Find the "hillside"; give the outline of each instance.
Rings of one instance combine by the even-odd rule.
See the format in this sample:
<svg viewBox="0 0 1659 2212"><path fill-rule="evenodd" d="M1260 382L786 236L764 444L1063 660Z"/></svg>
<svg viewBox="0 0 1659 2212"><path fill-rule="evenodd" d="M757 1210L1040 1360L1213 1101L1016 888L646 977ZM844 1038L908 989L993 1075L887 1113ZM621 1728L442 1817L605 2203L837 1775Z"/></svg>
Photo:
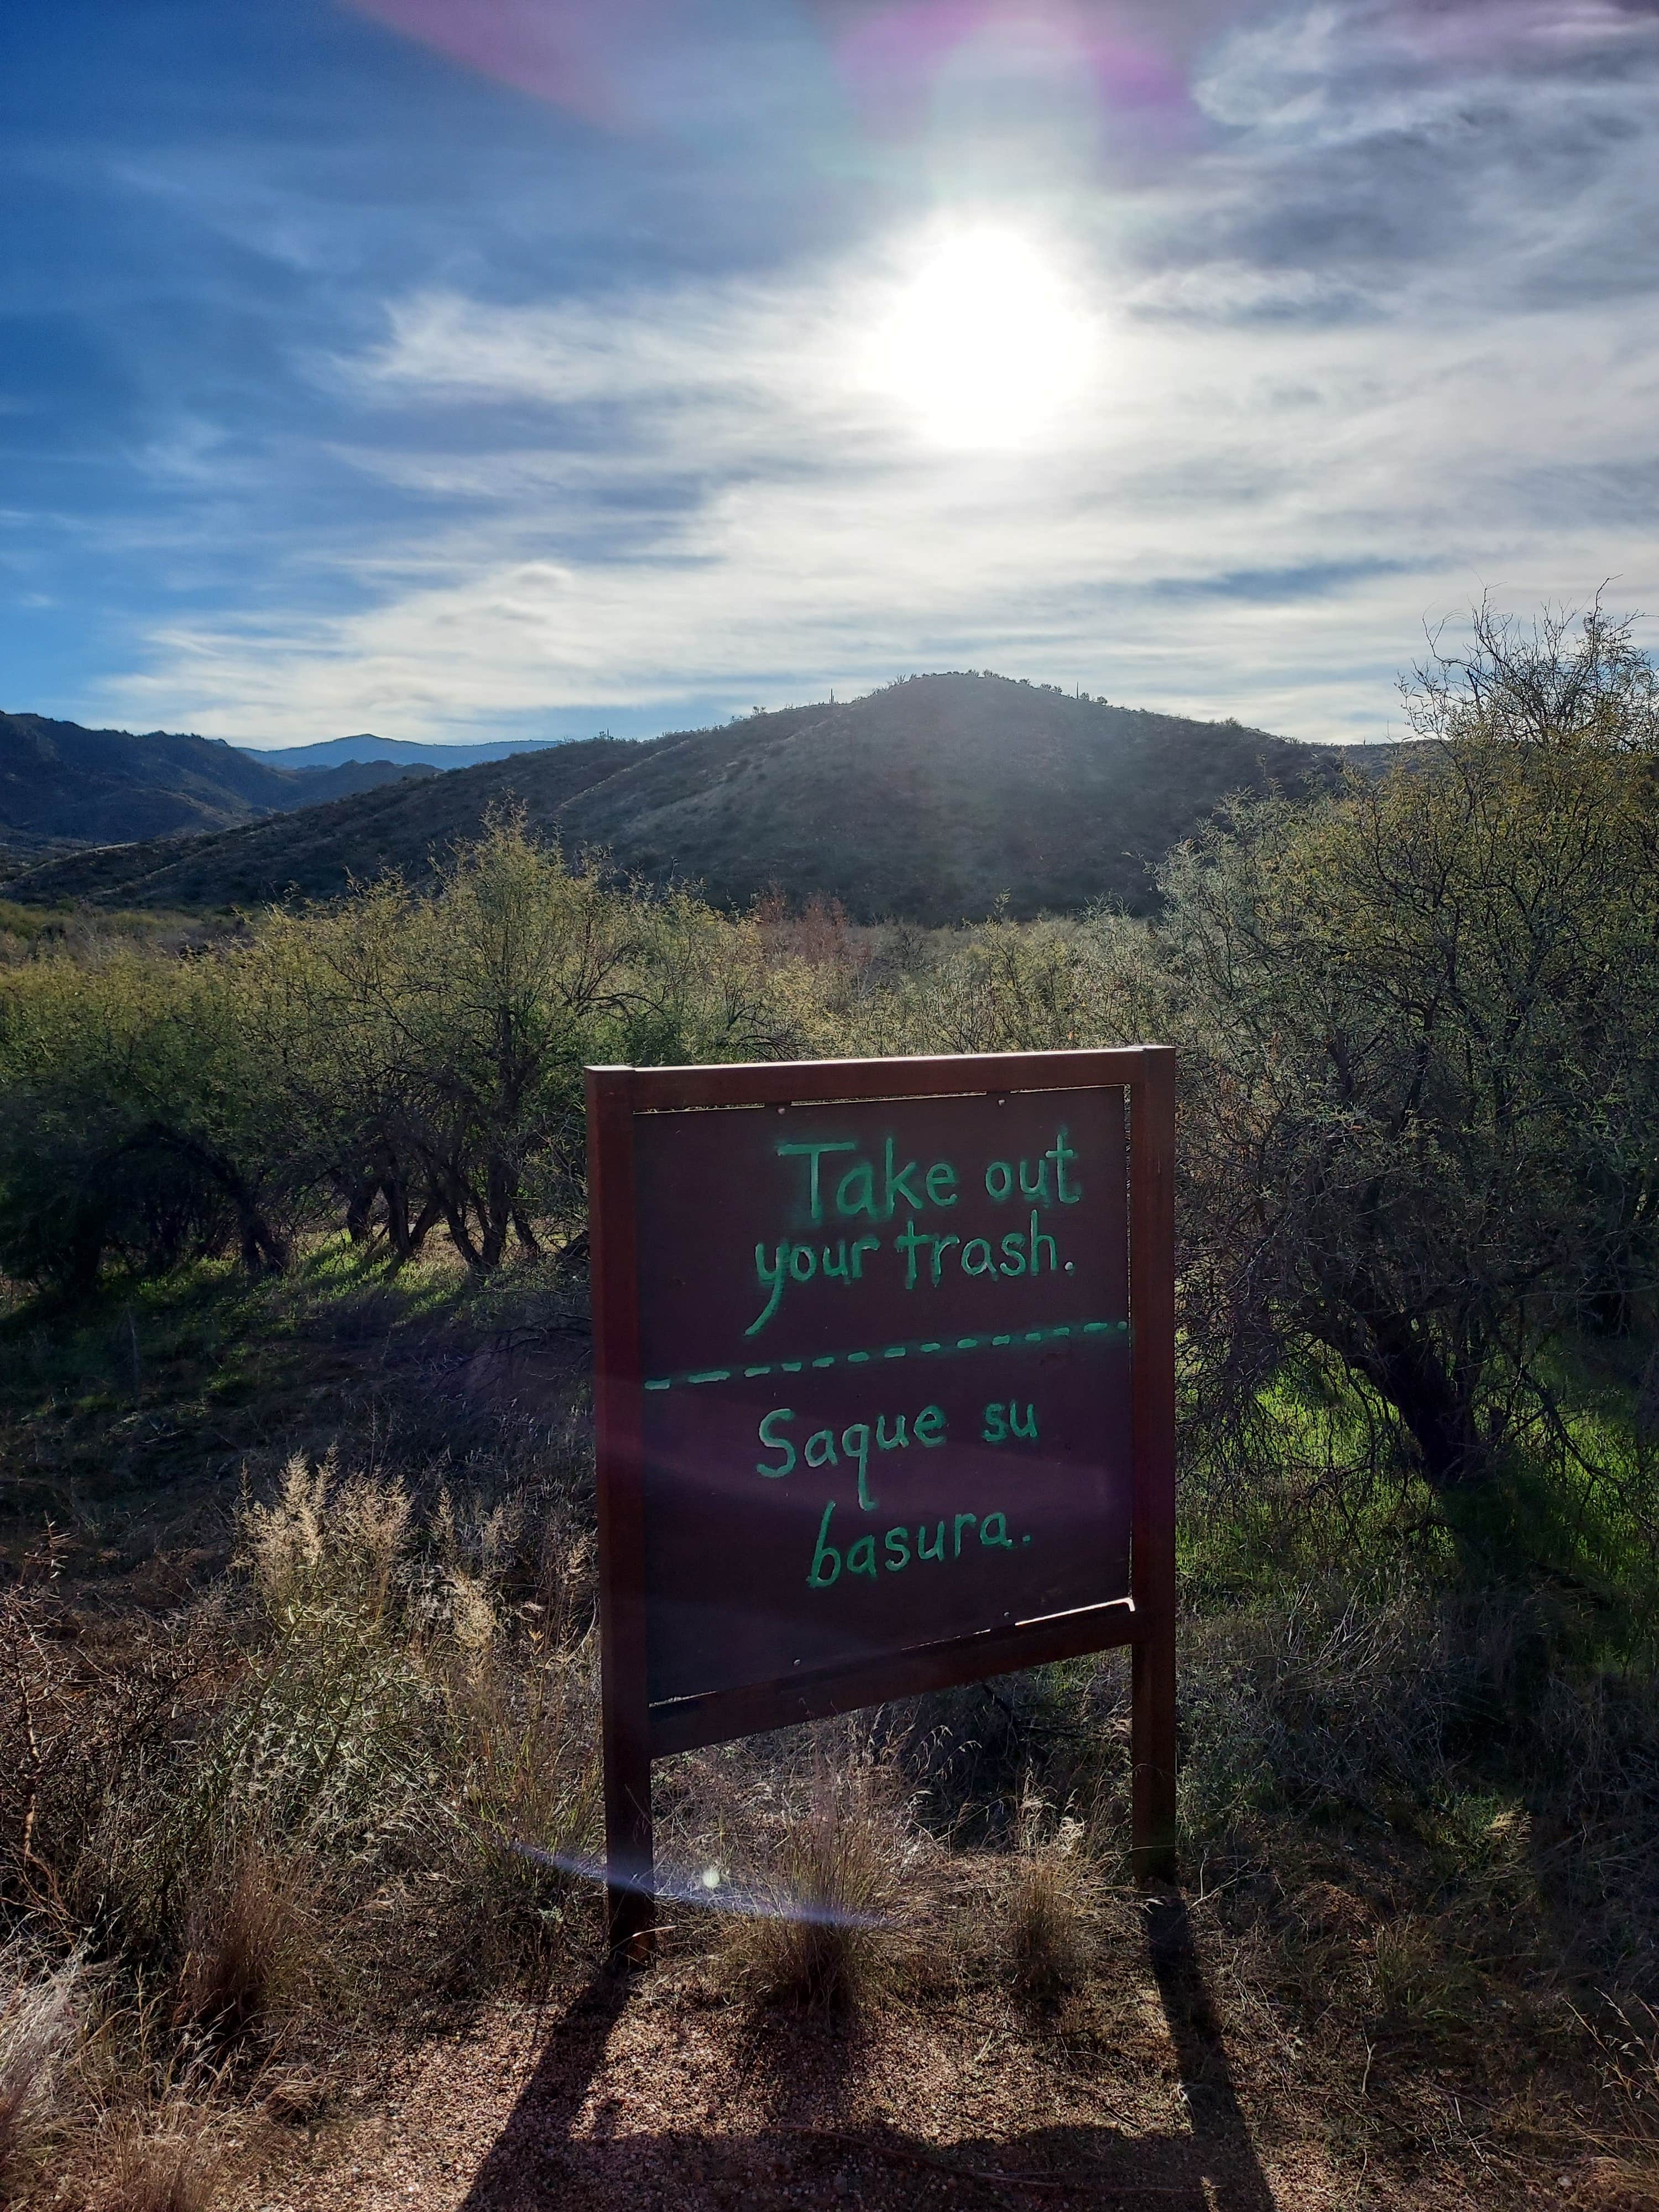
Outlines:
<svg viewBox="0 0 1659 2212"><path fill-rule="evenodd" d="M701 882L717 902L739 906L775 883L793 898L839 897L855 918L902 916L933 925L987 913L1006 896L1014 915L1074 908L1103 895L1144 908L1158 861L1231 793L1330 781L1343 755L1245 728L1115 707L988 675L914 678L844 705L793 708L642 744L596 738L180 842L151 842L64 858L31 870L12 887L15 897L172 906L252 904L295 893L325 896L389 865L418 878L432 853L475 832L490 809L520 805L533 828L574 849L605 849L619 869L651 881Z"/></svg>
<svg viewBox="0 0 1659 2212"><path fill-rule="evenodd" d="M263 904L294 895L326 896L393 865L419 878L432 854L476 832L491 809L522 805L541 828L556 826L562 804L590 781L613 775L621 758L635 758L641 747L613 738L595 738L452 773L401 776L394 770L383 787L234 829L197 836L161 838L69 854L32 868L8 885L8 896L26 901L85 900L95 905L220 908ZM325 781L322 771L295 775L294 782L310 791Z"/></svg>
<svg viewBox="0 0 1659 2212"><path fill-rule="evenodd" d="M1156 863L1231 792L1330 777L1338 756L1253 730L1115 707L986 675L945 675L913 678L841 707L751 721L664 744L565 810L568 836L609 850L618 865L652 878L690 874L720 902L742 904L773 882L797 898L838 896L857 918L896 915L936 924L986 914L1006 895L1014 915L1074 908L1104 895L1144 906Z"/></svg>
<svg viewBox="0 0 1659 2212"><path fill-rule="evenodd" d="M434 771L423 765L397 766L376 762L349 763L303 775L270 765L219 741L159 732L141 735L94 729L32 714L0 714L0 845L25 854L70 843L103 844L116 840L149 839L211 830L375 788L411 774L428 777Z"/></svg>

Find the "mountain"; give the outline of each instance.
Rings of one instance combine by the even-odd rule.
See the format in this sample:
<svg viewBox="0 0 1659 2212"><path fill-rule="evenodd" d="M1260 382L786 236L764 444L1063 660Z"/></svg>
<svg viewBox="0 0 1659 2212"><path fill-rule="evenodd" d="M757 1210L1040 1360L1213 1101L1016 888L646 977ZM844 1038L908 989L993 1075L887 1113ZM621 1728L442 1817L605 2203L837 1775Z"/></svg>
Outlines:
<svg viewBox="0 0 1659 2212"><path fill-rule="evenodd" d="M385 787L213 834L155 839L67 854L16 875L5 887L8 900L84 900L96 905L227 908L264 904L291 895L328 896L393 865L417 878L429 867L432 853L477 833L491 808L523 806L539 822L551 821L565 800L641 750L638 744L604 737L448 774L386 769ZM369 773L366 768L296 775L291 781L308 791L335 773ZM522 787L534 775L534 801Z"/></svg>
<svg viewBox="0 0 1659 2212"><path fill-rule="evenodd" d="M383 762L445 771L500 760L521 752L543 750L568 741L560 739L527 739L462 744L428 744L383 738L368 732L286 748L245 744L238 749L249 757L284 770L314 772L351 763Z"/></svg>
<svg viewBox="0 0 1659 2212"><path fill-rule="evenodd" d="M12 898L174 906L252 905L294 895L325 896L389 866L419 881L448 845L476 833L491 811L520 808L532 829L573 850L605 850L616 869L653 882L700 882L713 899L738 908L775 884L792 898L839 897L855 918L903 917L932 925L988 914L1005 897L1012 915L1071 909L1104 896L1144 911L1153 902L1152 870L1230 794L1279 786L1293 793L1333 784L1356 750L1298 744L1231 722L1208 723L1091 701L988 675L950 674L910 678L848 703L778 709L726 726L636 743L603 738L574 742L199 837L76 854L35 867L9 887Z"/></svg>
<svg viewBox="0 0 1659 2212"><path fill-rule="evenodd" d="M26 854L70 844L150 839L218 829L374 788L412 773L425 777L434 772L422 765L405 769L379 762L353 763L305 775L276 769L219 741L191 735L97 730L31 714L0 714L0 845Z"/></svg>

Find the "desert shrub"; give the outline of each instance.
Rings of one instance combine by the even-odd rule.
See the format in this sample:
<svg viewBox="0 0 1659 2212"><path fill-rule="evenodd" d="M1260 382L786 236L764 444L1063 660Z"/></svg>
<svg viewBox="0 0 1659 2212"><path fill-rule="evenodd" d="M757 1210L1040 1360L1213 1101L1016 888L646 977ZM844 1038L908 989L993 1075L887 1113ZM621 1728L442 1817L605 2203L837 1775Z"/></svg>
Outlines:
<svg viewBox="0 0 1659 2212"><path fill-rule="evenodd" d="M182 963L119 948L88 964L58 959L9 970L0 980L0 1265L20 1279L83 1291L107 1258L151 1272L187 1257L236 1249L252 1271L283 1264L288 1246L286 1160L270 1093L255 1063L231 972L213 963Z"/></svg>
<svg viewBox="0 0 1659 2212"><path fill-rule="evenodd" d="M249 957L300 1131L313 1139L316 1172L343 1198L351 1225L362 1230L378 1204L395 1255L409 1257L439 1220L471 1267L497 1267L513 1239L537 1249L532 1218L567 1218L573 1176L580 1192L580 1069L621 1000L635 928L630 901L605 889L592 868L567 867L557 853L532 843L518 823L504 820L454 855L433 895L419 897L390 878L338 902L270 919L263 945Z"/></svg>
<svg viewBox="0 0 1659 2212"><path fill-rule="evenodd" d="M85 1291L106 1264L160 1269L192 1255L237 1250L252 1270L282 1266L298 1231L332 1225L406 1263L441 1227L470 1268L488 1274L515 1248L532 1255L579 1237L586 1212L582 1068L593 1060L662 1062L777 1056L824 1043L823 995L811 961L769 951L757 921L725 917L684 892L647 896L531 840L519 820L503 817L452 855L430 891L416 893L391 876L337 900L266 915L254 937L233 936L187 960L117 940L0 969L0 1267L28 1282Z"/></svg>
<svg viewBox="0 0 1659 2212"><path fill-rule="evenodd" d="M1164 877L1168 910L1157 934L1164 1024L1184 1054L1183 1305L1193 1407L1224 1437L1213 1464L1255 1473L1273 1458L1259 1416L1262 1393L1289 1373L1317 1391L1334 1371L1371 1395L1431 1486L1443 1493L1480 1485L1523 1447L1571 1456L1547 1364L1561 1332L1591 1318L1621 1327L1651 1310L1656 1186L1650 1138L1659 1097L1659 876L1654 872L1656 694L1652 668L1597 611L1575 641L1558 621L1528 641L1486 613L1468 661L1434 665L1410 699L1426 741L1422 755L1308 807L1273 801L1241 812L1174 858Z"/></svg>
<svg viewBox="0 0 1659 2212"><path fill-rule="evenodd" d="M1098 957L1099 929L1050 921L1024 924L996 921L915 940L903 961L890 957L878 975L885 988L862 1008L848 1008L848 1029L865 1034L864 1049L968 1053L1042 1049L1123 1041L1123 1033L1114 1034L1117 1009L1112 969Z"/></svg>

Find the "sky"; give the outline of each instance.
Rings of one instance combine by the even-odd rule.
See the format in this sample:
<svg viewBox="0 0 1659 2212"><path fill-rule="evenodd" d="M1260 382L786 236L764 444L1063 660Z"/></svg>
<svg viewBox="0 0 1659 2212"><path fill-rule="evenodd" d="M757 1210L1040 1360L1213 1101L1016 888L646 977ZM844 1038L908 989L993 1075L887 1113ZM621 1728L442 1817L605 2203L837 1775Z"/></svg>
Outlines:
<svg viewBox="0 0 1659 2212"><path fill-rule="evenodd" d="M426 740L650 732L964 666L1319 739L1374 738L1401 726L1396 677L1485 595L1516 613L1605 598L1659 644L1659 4L1652 0L15 0L0 30L0 705L88 722L284 745L362 731Z"/></svg>

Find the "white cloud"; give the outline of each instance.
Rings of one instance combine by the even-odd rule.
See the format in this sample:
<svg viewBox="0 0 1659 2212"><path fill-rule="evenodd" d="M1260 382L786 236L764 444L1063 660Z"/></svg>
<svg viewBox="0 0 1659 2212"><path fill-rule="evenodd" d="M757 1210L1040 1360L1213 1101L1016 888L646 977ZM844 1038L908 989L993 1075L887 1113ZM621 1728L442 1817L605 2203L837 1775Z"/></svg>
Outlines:
<svg viewBox="0 0 1659 2212"><path fill-rule="evenodd" d="M1224 46L1201 90L1236 137L1156 198L1049 207L1037 247L1060 255L1097 371L1021 453L939 450L869 372L871 336L896 299L912 240L763 281L724 278L517 307L434 289L392 302L385 344L319 371L355 394L376 433L349 450L366 477L453 506L451 521L414 539L391 531L351 559L349 611L171 629L114 698L125 712L211 731L299 739L349 727L416 736L554 706L674 705L691 695L780 700L933 665L990 665L1134 701L1241 718L1307 738L1378 734L1394 712L1389 674L1419 645L1422 626L1488 589L1512 606L1582 595L1611 574L1618 603L1659 607L1659 543L1632 477L1659 483L1659 291L1589 278L1600 224L1629 217L1654 162L1651 87L1531 73L1506 82L1504 131L1462 143L1455 85L1374 72L1393 25L1328 8ZM1322 175L1328 195L1420 226L1416 252L1319 243ZM1540 187L1527 198L1507 149L1516 133L1536 149ZM1400 181L1388 166L1400 137L1433 157ZM1584 8L1585 39L1611 39L1608 8ZM1456 180L1437 230L1437 176Z"/></svg>

